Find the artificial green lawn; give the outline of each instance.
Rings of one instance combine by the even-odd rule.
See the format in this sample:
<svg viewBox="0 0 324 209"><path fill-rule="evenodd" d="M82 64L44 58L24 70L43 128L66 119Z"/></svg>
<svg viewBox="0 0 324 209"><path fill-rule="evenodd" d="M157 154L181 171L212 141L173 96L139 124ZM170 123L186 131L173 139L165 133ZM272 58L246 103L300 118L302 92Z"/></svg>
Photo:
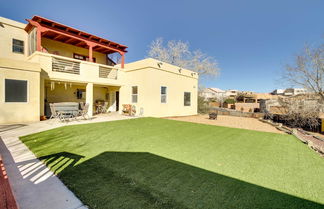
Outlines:
<svg viewBox="0 0 324 209"><path fill-rule="evenodd" d="M226 208L230 209L237 208L324 208L324 159L297 140L294 136L207 125L153 118L141 118L137 119L79 125L67 126L27 136L20 138L24 143L57 174L62 181L90 208L128 208L132 209L155 208Z"/></svg>

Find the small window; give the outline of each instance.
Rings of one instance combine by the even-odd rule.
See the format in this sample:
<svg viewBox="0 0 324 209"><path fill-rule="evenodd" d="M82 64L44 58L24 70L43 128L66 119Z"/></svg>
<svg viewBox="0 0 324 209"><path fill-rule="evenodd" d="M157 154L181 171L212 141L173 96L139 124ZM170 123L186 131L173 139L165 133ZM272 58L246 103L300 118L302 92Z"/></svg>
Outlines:
<svg viewBox="0 0 324 209"><path fill-rule="evenodd" d="M89 56L82 55L75 53L73 55L74 60L75 59L87 61L89 61ZM94 63L96 63L96 58L94 57L92 58Z"/></svg>
<svg viewBox="0 0 324 209"><path fill-rule="evenodd" d="M77 99L86 99L86 90L84 89L77 89L76 95L77 97Z"/></svg>
<svg viewBox="0 0 324 209"><path fill-rule="evenodd" d="M167 101L167 87L163 86L161 86L161 103L166 103Z"/></svg>
<svg viewBox="0 0 324 209"><path fill-rule="evenodd" d="M189 92L184 92L184 106L190 106L191 104L191 93Z"/></svg>
<svg viewBox="0 0 324 209"><path fill-rule="evenodd" d="M137 103L138 99L138 87L137 86L133 86L132 89L132 103Z"/></svg>
<svg viewBox="0 0 324 209"><path fill-rule="evenodd" d="M25 80L21 80L5 79L5 102L27 102L27 81Z"/></svg>
<svg viewBox="0 0 324 209"><path fill-rule="evenodd" d="M24 54L24 41L19 40L15 39L13 39L12 46L12 51L16 53Z"/></svg>

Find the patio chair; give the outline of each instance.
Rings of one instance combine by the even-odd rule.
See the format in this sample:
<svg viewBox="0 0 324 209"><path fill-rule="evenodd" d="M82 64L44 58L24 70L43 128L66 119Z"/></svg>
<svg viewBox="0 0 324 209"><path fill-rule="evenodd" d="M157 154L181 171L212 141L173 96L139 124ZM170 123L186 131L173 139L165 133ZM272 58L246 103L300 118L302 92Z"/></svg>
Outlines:
<svg viewBox="0 0 324 209"><path fill-rule="evenodd" d="M137 106L133 105L131 107L131 114L129 115L134 116L135 116L136 112L136 107Z"/></svg>
<svg viewBox="0 0 324 209"><path fill-rule="evenodd" d="M89 119L90 118L88 114L89 106L89 104L87 103L82 107L84 108L80 110L79 114L85 119Z"/></svg>
<svg viewBox="0 0 324 209"><path fill-rule="evenodd" d="M60 119L60 112L56 110L56 109L53 103L48 104L50 105L51 115L49 119L55 118Z"/></svg>
<svg viewBox="0 0 324 209"><path fill-rule="evenodd" d="M109 103L108 102L104 102L104 103L102 107L102 113L107 113Z"/></svg>
<svg viewBox="0 0 324 209"><path fill-rule="evenodd" d="M81 110L85 108L84 107L85 103L83 102L79 102L79 105Z"/></svg>

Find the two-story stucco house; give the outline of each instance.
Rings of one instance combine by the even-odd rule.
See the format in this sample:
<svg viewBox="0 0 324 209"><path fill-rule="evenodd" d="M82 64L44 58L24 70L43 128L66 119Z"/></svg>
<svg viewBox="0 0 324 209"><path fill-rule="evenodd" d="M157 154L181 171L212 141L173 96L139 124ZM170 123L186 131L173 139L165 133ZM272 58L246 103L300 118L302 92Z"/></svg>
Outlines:
<svg viewBox="0 0 324 209"><path fill-rule="evenodd" d="M42 115L50 115L49 103L66 102L84 102L89 104L89 116L94 114L94 105L97 100L108 102L108 110L121 112L122 104L130 104L136 107L138 115L159 117L192 115L197 114L198 73L184 69L150 58L130 63L125 63L125 57L127 46L99 37L42 17L35 16L26 24L0 17L0 123L13 123L33 121L38 121ZM112 59L113 55L119 55L119 62Z"/></svg>

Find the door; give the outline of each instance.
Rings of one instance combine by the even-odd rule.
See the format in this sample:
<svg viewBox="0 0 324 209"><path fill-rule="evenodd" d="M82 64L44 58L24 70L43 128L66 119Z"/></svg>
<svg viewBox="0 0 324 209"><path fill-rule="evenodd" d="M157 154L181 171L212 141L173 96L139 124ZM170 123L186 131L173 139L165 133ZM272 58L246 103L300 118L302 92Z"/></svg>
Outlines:
<svg viewBox="0 0 324 209"><path fill-rule="evenodd" d="M116 91L116 111L119 111L119 91Z"/></svg>

